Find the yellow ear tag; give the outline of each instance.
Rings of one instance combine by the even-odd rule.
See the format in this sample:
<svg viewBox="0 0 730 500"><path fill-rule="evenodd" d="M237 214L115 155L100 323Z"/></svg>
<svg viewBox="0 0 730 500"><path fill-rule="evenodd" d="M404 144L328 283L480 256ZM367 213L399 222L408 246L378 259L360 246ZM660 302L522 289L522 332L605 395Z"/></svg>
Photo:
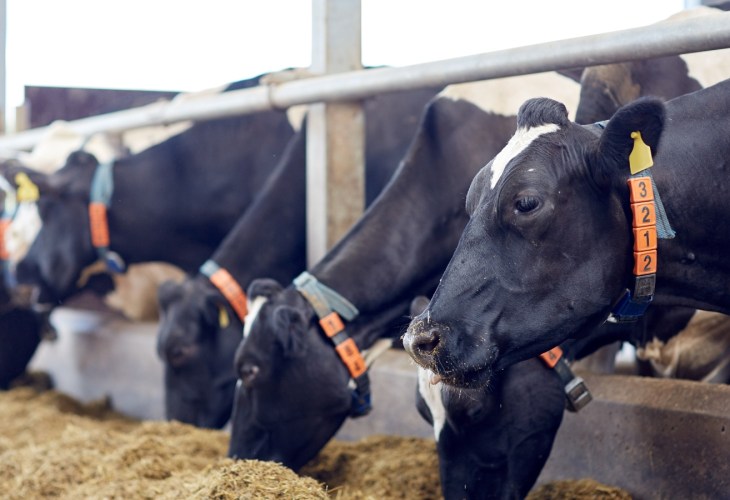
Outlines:
<svg viewBox="0 0 730 500"><path fill-rule="evenodd" d="M36 202L39 198L39 189L23 171L15 175L15 182L18 187L17 190L16 198L18 202Z"/></svg>
<svg viewBox="0 0 730 500"><path fill-rule="evenodd" d="M634 146L629 156L630 172L633 175L646 169L653 165L653 161L650 147L644 143L640 131L633 131L630 136L634 139Z"/></svg>
<svg viewBox="0 0 730 500"><path fill-rule="evenodd" d="M221 305L219 305L219 324L220 328L225 328L230 324L230 320L227 311L225 307Z"/></svg>

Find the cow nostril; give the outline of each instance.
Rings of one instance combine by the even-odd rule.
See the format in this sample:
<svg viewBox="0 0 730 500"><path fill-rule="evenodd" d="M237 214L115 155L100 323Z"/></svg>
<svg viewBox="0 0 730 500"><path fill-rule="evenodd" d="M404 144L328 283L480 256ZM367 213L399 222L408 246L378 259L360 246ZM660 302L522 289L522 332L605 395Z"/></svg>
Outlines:
<svg viewBox="0 0 730 500"><path fill-rule="evenodd" d="M166 356L167 360L170 365L175 367L179 367L185 364L193 357L194 353L194 348L186 346L174 345L176 346L169 346L166 350Z"/></svg>
<svg viewBox="0 0 730 500"><path fill-rule="evenodd" d="M420 328L411 335L406 349L414 356L431 356L439 345L441 337L438 329L434 327L429 327L425 328Z"/></svg>
<svg viewBox="0 0 730 500"><path fill-rule="evenodd" d="M437 329L432 328L420 335L416 344L415 348L425 354L432 354L438 345L440 341L440 335Z"/></svg>

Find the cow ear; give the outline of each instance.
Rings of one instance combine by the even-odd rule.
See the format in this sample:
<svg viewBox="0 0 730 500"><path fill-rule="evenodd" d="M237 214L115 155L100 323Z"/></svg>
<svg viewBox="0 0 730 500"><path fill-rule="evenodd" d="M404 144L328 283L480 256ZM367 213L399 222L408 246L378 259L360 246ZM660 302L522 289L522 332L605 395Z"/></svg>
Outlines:
<svg viewBox="0 0 730 500"><path fill-rule="evenodd" d="M283 290L283 287L275 280L267 278L260 278L252 281L248 288L247 292L248 300L252 301L257 297L262 296L270 300L275 295Z"/></svg>
<svg viewBox="0 0 730 500"><path fill-rule="evenodd" d="M472 215L478 206L480 200L484 192L485 187L490 179L491 169L490 162L479 171L473 179L469 187L466 198L466 208L467 214Z"/></svg>
<svg viewBox="0 0 730 500"><path fill-rule="evenodd" d="M182 286L181 284L171 280L166 280L158 286L157 295L160 311L162 312L168 308L172 302L178 300L182 294Z"/></svg>
<svg viewBox="0 0 730 500"><path fill-rule="evenodd" d="M217 289L212 288L211 286L205 288L204 295L204 309L203 316L207 324L216 326L219 328L224 328L230 324L230 320L226 306L226 300Z"/></svg>
<svg viewBox="0 0 730 500"><path fill-rule="evenodd" d="M410 308L410 313L411 317L415 317L421 314L428 306L430 301L428 297L424 296L417 296L411 301Z"/></svg>
<svg viewBox="0 0 730 500"><path fill-rule="evenodd" d="M643 141L650 149L652 157L656 154L664 124L665 116L665 107L663 102L656 98L641 98L619 109L609 121L602 135L593 160L596 167L594 171L599 176L598 180L601 185L619 178L623 181L629 175L629 157L635 145L635 140L632 136L632 132L639 132Z"/></svg>
<svg viewBox="0 0 730 500"><path fill-rule="evenodd" d="M303 316L299 311L292 307L288 306L278 306L274 311L273 315L275 335L278 342L281 346L285 357L292 358L304 357L306 351L305 337L308 325Z"/></svg>
<svg viewBox="0 0 730 500"><path fill-rule="evenodd" d="M10 160L0 163L0 174L3 175L9 184L17 190L20 186L18 183L20 178L23 185L28 185L28 181L37 188L40 194L48 194L57 192L58 188L57 184L50 175L35 170L24 165L16 160Z"/></svg>
<svg viewBox="0 0 730 500"><path fill-rule="evenodd" d="M83 169L96 168L99 164L99 162L93 154L83 150L78 150L71 153L67 158L63 168L64 169L82 168Z"/></svg>

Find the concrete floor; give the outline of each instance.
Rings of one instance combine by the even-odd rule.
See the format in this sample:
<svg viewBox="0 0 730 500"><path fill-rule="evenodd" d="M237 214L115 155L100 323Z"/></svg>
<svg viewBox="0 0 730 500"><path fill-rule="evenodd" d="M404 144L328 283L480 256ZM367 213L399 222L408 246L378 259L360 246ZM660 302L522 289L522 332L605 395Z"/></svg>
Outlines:
<svg viewBox="0 0 730 500"><path fill-rule="evenodd" d="M578 414L566 414L550 458L539 482L568 478L588 477L627 489L637 499L713 499L730 498L730 387L683 381L650 379L621 375L599 375L583 373L595 399ZM156 323L132 323L111 312L60 308L53 313L52 320L60 335L55 342L43 341L31 363L31 369L46 371L52 376L58 389L83 401L109 396L115 408L124 413L142 419L164 419L162 379L162 365L155 353ZM416 384L416 367L403 351L392 350L379 359L372 368L374 410L368 417L348 421L335 438L351 440L375 433L433 437L432 430L419 416L413 404Z"/></svg>

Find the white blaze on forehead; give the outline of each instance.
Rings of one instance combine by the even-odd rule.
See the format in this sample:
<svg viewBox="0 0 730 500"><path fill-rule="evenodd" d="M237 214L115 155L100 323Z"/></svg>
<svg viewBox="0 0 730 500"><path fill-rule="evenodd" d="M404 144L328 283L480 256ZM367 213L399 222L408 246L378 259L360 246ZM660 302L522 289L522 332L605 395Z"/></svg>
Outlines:
<svg viewBox="0 0 730 500"><path fill-rule="evenodd" d="M446 411L441 398L441 391L442 383L430 384L431 371L418 367L418 391L426 403L430 411L432 417L435 439L438 440L446 420Z"/></svg>
<svg viewBox="0 0 730 500"><path fill-rule="evenodd" d="M16 213L5 235L5 242L9 257L9 261L13 264L17 264L26 255L42 226L42 222L36 202L23 202L18 205Z"/></svg>
<svg viewBox="0 0 730 500"><path fill-rule="evenodd" d="M526 149L531 143L541 135L557 131L559 129L559 125L551 123L525 129L523 128L518 129L515 134L509 141L505 148L496 155L493 161L491 171L492 173L490 186L493 190L502 175L507 164L520 153Z"/></svg>
<svg viewBox="0 0 730 500"><path fill-rule="evenodd" d="M245 317L244 323L243 338L247 338L250 333L252 326L256 319L262 307L267 301L267 297L263 296L256 296L253 301L248 301L247 313Z"/></svg>

